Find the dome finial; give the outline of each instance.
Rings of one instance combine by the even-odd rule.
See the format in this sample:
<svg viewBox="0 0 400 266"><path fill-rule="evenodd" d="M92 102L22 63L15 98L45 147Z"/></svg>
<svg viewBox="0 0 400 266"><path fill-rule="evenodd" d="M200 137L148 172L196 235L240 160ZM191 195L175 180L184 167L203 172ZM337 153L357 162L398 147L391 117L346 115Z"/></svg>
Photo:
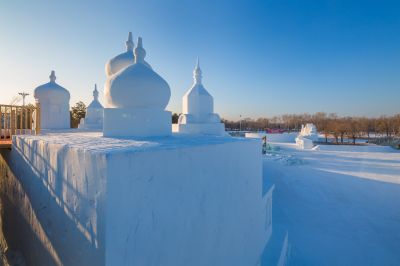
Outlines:
<svg viewBox="0 0 400 266"><path fill-rule="evenodd" d="M193 75L195 83L196 84L201 84L202 80L202 72L200 68L199 62L199 58L197 57L196 65L194 71L193 70Z"/></svg>
<svg viewBox="0 0 400 266"><path fill-rule="evenodd" d="M126 41L126 45L127 51L133 51L134 45L132 38L132 32L129 32L128 36L128 40Z"/></svg>
<svg viewBox="0 0 400 266"><path fill-rule="evenodd" d="M95 87L93 93L94 100L98 101L96 100L98 100L99 93L97 89L97 84L95 84Z"/></svg>
<svg viewBox="0 0 400 266"><path fill-rule="evenodd" d="M54 69L53 71L52 69L51 74L49 77L50 78L50 82L55 82L56 78Z"/></svg>
<svg viewBox="0 0 400 266"><path fill-rule="evenodd" d="M146 52L143 47L142 42L142 38L138 36L137 45L134 51L135 57L135 63L143 63L144 61L145 55L146 57Z"/></svg>

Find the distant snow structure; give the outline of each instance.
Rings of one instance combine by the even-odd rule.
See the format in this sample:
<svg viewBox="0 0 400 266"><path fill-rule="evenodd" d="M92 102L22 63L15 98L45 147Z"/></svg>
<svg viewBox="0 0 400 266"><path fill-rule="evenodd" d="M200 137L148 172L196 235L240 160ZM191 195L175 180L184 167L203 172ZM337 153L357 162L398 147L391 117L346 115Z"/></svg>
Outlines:
<svg viewBox="0 0 400 266"><path fill-rule="evenodd" d="M318 141L318 133L315 125L311 123L307 123L306 125L302 125L302 128L300 133L296 139L296 144L302 149L311 149L315 146L313 142Z"/></svg>
<svg viewBox="0 0 400 266"><path fill-rule="evenodd" d="M165 111L171 95L170 87L166 81L154 71L145 61L146 52L142 45L142 38L139 37L134 53L135 59L135 63L124 68L118 72L108 77L105 86L105 97L106 107L104 111L103 135L109 137L141 137L164 136L171 134L171 112Z"/></svg>
<svg viewBox="0 0 400 266"><path fill-rule="evenodd" d="M173 131L176 132L188 134L196 134L219 135L226 135L224 123L222 123L218 114L214 113L214 102L213 98L205 88L202 83L202 72L199 65L199 60L197 60L196 66L193 72L194 84L183 97L183 109L178 121L178 125L174 125Z"/></svg>
<svg viewBox="0 0 400 266"><path fill-rule="evenodd" d="M298 136L296 139L296 143L299 148L304 149L311 149L315 146L314 145L312 140L302 136Z"/></svg>
<svg viewBox="0 0 400 266"><path fill-rule="evenodd" d="M316 126L312 123L307 123L306 125L302 125L302 130L301 128L300 136L302 136L312 140L313 141L318 141L318 134Z"/></svg>
<svg viewBox="0 0 400 266"><path fill-rule="evenodd" d="M69 105L70 95L69 91L56 83L55 80L56 80L55 71L51 71L50 82L39 86L34 90L34 97L36 101L40 104L41 112L41 129L63 129L70 128L70 116Z"/></svg>
<svg viewBox="0 0 400 266"><path fill-rule="evenodd" d="M97 85L95 83L95 87L93 93L93 100L88 106L86 110L86 113L85 118L82 118L78 127L78 128L83 129L102 129L103 125L103 111L104 109L98 99L99 93L97 89Z"/></svg>

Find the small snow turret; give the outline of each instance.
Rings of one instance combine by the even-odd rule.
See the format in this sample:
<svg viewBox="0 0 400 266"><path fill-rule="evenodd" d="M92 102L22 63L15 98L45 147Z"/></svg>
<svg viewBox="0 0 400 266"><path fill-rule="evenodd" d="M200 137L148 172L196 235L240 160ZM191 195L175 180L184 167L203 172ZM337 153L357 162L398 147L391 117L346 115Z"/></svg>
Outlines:
<svg viewBox="0 0 400 266"><path fill-rule="evenodd" d="M102 109L103 107L99 101L98 99L99 97L99 93L97 89L97 84L95 84L95 87L93 93L93 100L88 106L88 108L100 108Z"/></svg>
<svg viewBox="0 0 400 266"><path fill-rule="evenodd" d="M197 60L195 68L193 74L194 83L191 89L184 95L183 100L183 115L181 119L185 119L185 121L187 117L191 122L208 122L213 119L208 115L213 114L213 98L204 87L202 83L202 72L199 65L199 60ZM218 121L219 121L219 117L216 117ZM185 116L186 113L189 116Z"/></svg>
<svg viewBox="0 0 400 266"><path fill-rule="evenodd" d="M134 45L132 37L132 32L129 32L128 36L128 40L126 42L126 47L127 51L133 51L134 47Z"/></svg>
<svg viewBox="0 0 400 266"><path fill-rule="evenodd" d="M93 94L94 100L98 101L98 96L99 94L97 88L97 84L95 84L95 88L93 92Z"/></svg>
<svg viewBox="0 0 400 266"><path fill-rule="evenodd" d="M202 72L200 68L199 62L199 58L197 58L196 64L193 74L195 84L201 84L202 80Z"/></svg>
<svg viewBox="0 0 400 266"><path fill-rule="evenodd" d="M135 63L127 67L110 77L107 81L105 87L105 98L107 107L104 113L104 136L138 136L142 137L149 136L162 136L171 134L171 113L165 110L171 95L170 88L167 82L152 69L145 60L146 52L143 47L140 36L134 51L135 57Z"/></svg>
<svg viewBox="0 0 400 266"><path fill-rule="evenodd" d="M49 76L50 80L50 82L54 83L56 79L55 72L53 69L51 72L51 75Z"/></svg>
<svg viewBox="0 0 400 266"><path fill-rule="evenodd" d="M144 59L146 55L146 51L144 50L142 42L142 38L140 37L138 37L138 42L137 47L136 47L134 52L135 56L135 63L144 63Z"/></svg>
<svg viewBox="0 0 400 266"><path fill-rule="evenodd" d="M179 118L178 125L174 126L174 131L182 133L201 134L221 135L225 135L224 124L220 122L220 118L218 114L214 113L214 107L213 98L205 88L202 83L202 73L198 59L193 74L194 83L187 93L183 97L183 102L182 113Z"/></svg>
<svg viewBox="0 0 400 266"><path fill-rule="evenodd" d="M70 128L70 121L69 106L70 94L67 90L56 83L56 78L55 71L51 71L50 77L50 82L39 86L34 90L34 97L37 102L40 103L41 109L41 123L42 129L63 129Z"/></svg>
<svg viewBox="0 0 400 266"><path fill-rule="evenodd" d="M103 125L103 107L99 101L98 99L99 93L97 89L97 85L95 83L95 87L93 93L93 100L88 106L86 110L86 113L85 118L82 118L78 127L82 129L102 129Z"/></svg>

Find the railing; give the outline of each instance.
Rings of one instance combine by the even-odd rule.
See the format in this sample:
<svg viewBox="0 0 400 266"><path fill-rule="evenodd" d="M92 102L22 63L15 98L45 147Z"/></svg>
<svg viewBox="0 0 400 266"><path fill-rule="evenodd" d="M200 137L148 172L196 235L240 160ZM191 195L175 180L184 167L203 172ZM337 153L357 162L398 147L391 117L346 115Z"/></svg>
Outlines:
<svg viewBox="0 0 400 266"><path fill-rule="evenodd" d="M18 134L40 134L40 105L38 104L35 106L26 106L4 105L0 105L0 140L4 140L11 139L12 136Z"/></svg>

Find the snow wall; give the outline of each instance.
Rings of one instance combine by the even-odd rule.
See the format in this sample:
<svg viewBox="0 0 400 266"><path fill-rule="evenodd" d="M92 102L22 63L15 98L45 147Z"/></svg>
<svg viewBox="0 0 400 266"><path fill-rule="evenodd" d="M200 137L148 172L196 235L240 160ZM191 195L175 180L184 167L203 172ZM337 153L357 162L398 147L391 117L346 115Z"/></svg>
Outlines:
<svg viewBox="0 0 400 266"><path fill-rule="evenodd" d="M290 143L295 143L295 140L298 134L299 133L283 133L279 134L279 133L274 134L261 132L252 132L248 133L245 133L245 137L248 138L261 138L264 136L268 137L267 138L267 142L271 142Z"/></svg>
<svg viewBox="0 0 400 266"><path fill-rule="evenodd" d="M3 210L2 216L4 233L7 240L13 249L21 251L28 265L104 265L104 217L105 181L105 157L99 154L88 154L83 150L67 148L67 146L14 137L12 151L2 153L3 160L1 164L1 183L0 192Z"/></svg>
<svg viewBox="0 0 400 266"><path fill-rule="evenodd" d="M202 144L192 145L193 140L187 139L185 144L167 145L162 148L123 148L111 150L103 150L94 148L86 149L84 142L78 145L47 141L43 138L19 136L13 138L13 151L2 152L1 167L1 199L4 206L3 223L11 247L21 251L28 265L256 265L271 233L271 222L267 210L267 196L262 194L262 165L258 141L221 138L209 139Z"/></svg>

